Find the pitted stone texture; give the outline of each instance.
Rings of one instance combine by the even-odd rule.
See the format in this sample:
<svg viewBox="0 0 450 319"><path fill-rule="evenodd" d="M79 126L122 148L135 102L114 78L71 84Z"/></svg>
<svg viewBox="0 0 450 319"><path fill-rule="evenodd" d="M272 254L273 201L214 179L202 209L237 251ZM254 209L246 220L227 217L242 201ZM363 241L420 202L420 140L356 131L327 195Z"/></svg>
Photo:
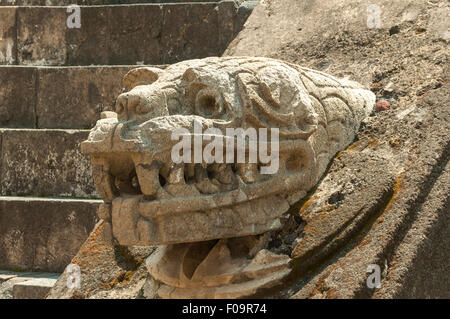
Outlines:
<svg viewBox="0 0 450 319"><path fill-rule="evenodd" d="M2 141L2 152L1 156L2 176L0 183L1 195L8 196L37 196L46 197L50 196L84 198L99 198L92 181L92 174L88 158L79 152L79 143L88 136L88 131L68 130L37 130L15 129L0 130Z"/></svg>
<svg viewBox="0 0 450 319"><path fill-rule="evenodd" d="M293 202L291 194L308 191L323 173L331 158L352 141L361 121L372 111L375 96L355 82L336 78L320 72L266 58L208 58L177 63L164 70L153 68L141 68L130 71L124 79L124 85L128 91L118 97L116 108L117 116L99 120L86 141L82 143L82 151L92 157L94 177L100 194L106 203L112 203L112 218L113 234L123 245L148 245L181 243L258 234L281 227L280 218ZM280 168L275 175L263 175L258 170L258 164L193 164L175 165L171 158L171 149L178 141L171 140L171 132L181 128L192 134L197 122L204 128L214 128L219 136L226 134L226 128L276 127L280 129Z"/></svg>
<svg viewBox="0 0 450 319"><path fill-rule="evenodd" d="M449 3L445 0L423 1L419 0L377 1L382 11L381 28L369 29L366 24L367 5L374 2L355 0L338 1L332 0L314 1L304 0L265 0L255 9L244 30L228 49L228 54L266 56L283 59L352 79L371 87L379 99L388 97L392 107L387 111L374 114L365 121L363 129L356 139L370 145L358 149L370 156L384 157L383 161L372 163L384 169L386 160L396 167L397 182L394 187L394 198L389 207L376 213L382 215L368 221L360 231L342 247L311 268L290 287L282 297L317 298L448 298L449 249L442 249L448 242L448 189L443 182L447 177L449 141L448 44L445 35ZM368 275L365 270L370 263L380 265L383 276L380 289L368 289L366 282ZM360 203L348 195L341 201L337 193L333 199L358 212ZM378 189L367 188L367 198L375 198L388 184L384 178L377 182ZM322 208L315 225L320 224L319 217L338 213L326 202L316 208ZM372 168L363 165L355 183L372 172ZM325 238L333 226L314 229ZM342 165L351 166L355 160L351 157L341 157ZM346 179L347 172L343 171L335 176L337 181ZM349 233L355 224L350 221L342 234ZM333 215L332 224L341 216Z"/></svg>

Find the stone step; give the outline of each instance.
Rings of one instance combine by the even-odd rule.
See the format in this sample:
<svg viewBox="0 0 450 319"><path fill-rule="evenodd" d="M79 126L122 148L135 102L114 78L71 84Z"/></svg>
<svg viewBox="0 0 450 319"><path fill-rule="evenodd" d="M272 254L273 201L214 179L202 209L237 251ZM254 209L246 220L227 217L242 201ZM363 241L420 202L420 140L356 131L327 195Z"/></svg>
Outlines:
<svg viewBox="0 0 450 319"><path fill-rule="evenodd" d="M65 197L87 199L100 198L93 183L91 168L89 159L80 153L80 143L87 138L89 131L83 130L4 129L0 129L1 159L1 168L0 195L7 196Z"/></svg>
<svg viewBox="0 0 450 319"><path fill-rule="evenodd" d="M13 287L13 299L45 299L45 297L51 289L55 284L57 280L58 276L53 277L55 278L39 278L30 280L15 284Z"/></svg>
<svg viewBox="0 0 450 319"><path fill-rule="evenodd" d="M87 200L52 198L22 197L2 197L0 199L0 269L19 271L62 272L69 263L88 236L98 220L97 208L103 202L99 200Z"/></svg>
<svg viewBox="0 0 450 319"><path fill-rule="evenodd" d="M91 129L99 118L102 111L113 110L116 97L120 94L122 86L121 81L126 72L137 66L99 66L69 67L38 67L16 66L0 66L0 127L9 128L36 128Z"/></svg>
<svg viewBox="0 0 450 319"><path fill-rule="evenodd" d="M240 9L234 1L228 0L217 3L209 2L123 5L111 6L80 6L81 23L79 28L68 28L68 21L72 21L71 14L65 6L33 7L0 7L0 64L15 65L117 65L150 64L169 64L183 60L221 55L227 46L240 30L249 13Z"/></svg>
<svg viewBox="0 0 450 319"><path fill-rule="evenodd" d="M0 270L0 299L8 299L12 298L17 299L44 299L47 294L56 282L60 275L59 273L48 273L26 272L17 272Z"/></svg>

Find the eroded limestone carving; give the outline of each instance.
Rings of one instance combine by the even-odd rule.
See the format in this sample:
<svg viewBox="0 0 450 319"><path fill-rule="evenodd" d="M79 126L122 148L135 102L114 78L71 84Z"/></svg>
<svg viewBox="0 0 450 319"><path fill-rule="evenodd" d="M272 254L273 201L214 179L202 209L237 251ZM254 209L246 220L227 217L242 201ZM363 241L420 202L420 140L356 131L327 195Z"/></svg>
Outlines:
<svg viewBox="0 0 450 319"><path fill-rule="evenodd" d="M148 67L134 69L125 76L123 83L127 92L118 96L115 113L105 113L92 130L87 141L81 143L82 151L91 156L95 184L105 203L98 213L109 224L113 237L122 245L159 245L158 250L147 259L148 271L159 284L158 296L163 298L226 297L244 297L253 295L259 289L276 285L289 273L289 256L276 254L267 249L267 233L282 228L288 209L309 191L322 175L333 156L352 142L361 122L372 110L375 100L374 94L352 81L341 79L313 70L267 58L231 57L184 61L170 66L164 70ZM194 122L201 123L202 128L217 128L224 136L226 128L279 128L279 168L276 174L261 174L261 163L174 163L171 157L171 150L178 141L170 139L175 129L184 128L194 134Z"/></svg>

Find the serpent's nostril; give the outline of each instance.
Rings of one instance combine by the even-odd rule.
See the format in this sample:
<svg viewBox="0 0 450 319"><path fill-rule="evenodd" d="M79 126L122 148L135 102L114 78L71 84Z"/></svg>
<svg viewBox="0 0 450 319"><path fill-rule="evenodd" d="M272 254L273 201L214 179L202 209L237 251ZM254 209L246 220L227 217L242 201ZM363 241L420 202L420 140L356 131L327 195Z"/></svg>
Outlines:
<svg viewBox="0 0 450 319"><path fill-rule="evenodd" d="M136 109L140 102L140 97L137 95L126 93L125 94L121 94L117 99L116 106L116 113L120 114L121 113L125 112L125 111L129 113L130 112L134 113Z"/></svg>
<svg viewBox="0 0 450 319"><path fill-rule="evenodd" d="M128 95L128 105L127 103L128 110L131 110L135 111L137 106L139 105L140 101L140 97L137 95Z"/></svg>
<svg viewBox="0 0 450 319"><path fill-rule="evenodd" d="M124 112L127 106L127 100L128 100L126 95L120 95L117 99L116 104L116 106L115 110L117 114L120 114Z"/></svg>

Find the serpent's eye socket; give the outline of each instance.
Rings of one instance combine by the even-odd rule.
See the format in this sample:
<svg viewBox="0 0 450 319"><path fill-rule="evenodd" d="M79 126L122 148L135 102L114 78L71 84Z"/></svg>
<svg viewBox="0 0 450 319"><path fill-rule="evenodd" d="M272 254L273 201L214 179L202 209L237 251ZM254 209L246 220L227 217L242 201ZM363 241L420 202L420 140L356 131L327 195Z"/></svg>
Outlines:
<svg viewBox="0 0 450 319"><path fill-rule="evenodd" d="M202 116L210 118L210 117L219 116L222 112L222 107L220 99L214 91L210 89L207 88L200 90L197 94L195 101L195 113Z"/></svg>
<svg viewBox="0 0 450 319"><path fill-rule="evenodd" d="M136 106L136 114L145 114L149 112L150 110L149 106L146 104L140 104Z"/></svg>

